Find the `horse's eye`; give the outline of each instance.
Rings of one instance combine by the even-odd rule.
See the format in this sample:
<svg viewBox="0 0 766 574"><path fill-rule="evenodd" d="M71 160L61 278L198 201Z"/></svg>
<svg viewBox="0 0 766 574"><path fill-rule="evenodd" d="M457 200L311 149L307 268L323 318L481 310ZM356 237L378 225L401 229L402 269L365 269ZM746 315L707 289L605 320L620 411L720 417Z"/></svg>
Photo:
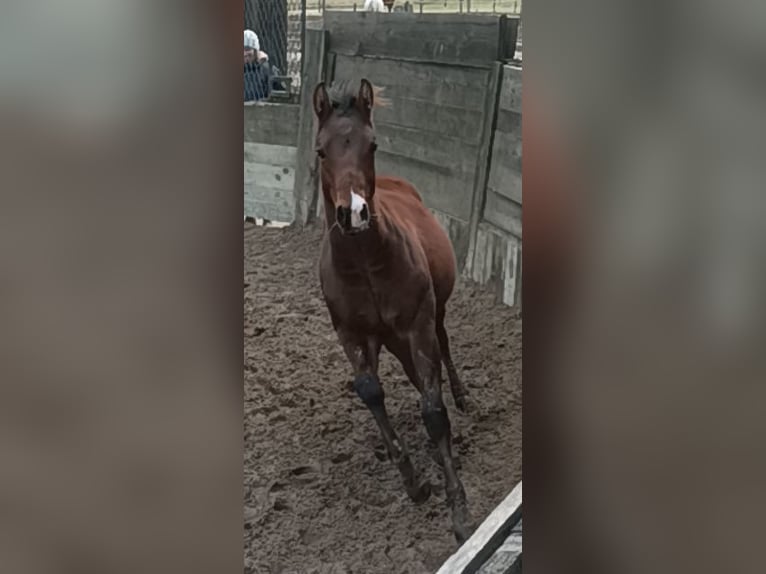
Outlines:
<svg viewBox="0 0 766 574"><path fill-rule="evenodd" d="M316 152L317 156L321 158L325 158L325 152L321 149L317 149Z"/></svg>
<svg viewBox="0 0 766 574"><path fill-rule="evenodd" d="M378 149L378 144L374 142L371 145L371 151L374 152Z"/></svg>

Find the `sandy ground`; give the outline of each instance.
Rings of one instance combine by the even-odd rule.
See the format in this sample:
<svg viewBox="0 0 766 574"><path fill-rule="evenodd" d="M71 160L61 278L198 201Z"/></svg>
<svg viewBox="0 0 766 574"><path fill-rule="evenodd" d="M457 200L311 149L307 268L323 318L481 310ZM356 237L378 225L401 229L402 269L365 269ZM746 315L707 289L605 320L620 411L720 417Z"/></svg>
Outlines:
<svg viewBox="0 0 766 574"><path fill-rule="evenodd" d="M244 293L245 365L244 541L246 573L366 574L434 572L456 548L444 493L442 473L420 417L419 397L394 358L383 352L380 371L392 423L410 451L414 466L434 485L434 493L425 504L416 507L405 494L397 468L384 457L382 440L371 415L351 389L351 372L329 321L319 287L316 265L322 231L264 228L245 223L245 284ZM478 524L521 478L521 357L521 320L516 312L495 303L488 292L461 280L448 305L447 325L455 364L469 392L469 411L462 415L454 407L447 382L443 387L452 422L456 453L470 508Z"/></svg>

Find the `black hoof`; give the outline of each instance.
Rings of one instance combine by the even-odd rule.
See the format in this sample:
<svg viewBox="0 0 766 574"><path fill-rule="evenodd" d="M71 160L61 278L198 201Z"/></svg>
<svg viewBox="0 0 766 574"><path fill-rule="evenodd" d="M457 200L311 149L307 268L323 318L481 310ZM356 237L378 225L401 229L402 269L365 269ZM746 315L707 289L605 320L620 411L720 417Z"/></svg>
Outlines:
<svg viewBox="0 0 766 574"><path fill-rule="evenodd" d="M374 448L374 455L378 460L382 462L387 460L391 460L390 454L384 445L379 445Z"/></svg>
<svg viewBox="0 0 766 574"><path fill-rule="evenodd" d="M462 545L473 533L476 527L466 522L456 522L453 516L453 530L455 538L458 543Z"/></svg>
<svg viewBox="0 0 766 574"><path fill-rule="evenodd" d="M425 481L419 486L409 490L408 494L413 502L418 505L423 503L428 500L431 494L431 486L429 482Z"/></svg>
<svg viewBox="0 0 766 574"><path fill-rule="evenodd" d="M474 528L464 525L459 525L453 524L453 530L455 538L458 544L462 545L472 534L474 530Z"/></svg>
<svg viewBox="0 0 766 574"><path fill-rule="evenodd" d="M459 395L461 396L455 396L454 399L455 404L457 409L462 412L465 413L467 409L467 404L466 399L464 395Z"/></svg>
<svg viewBox="0 0 766 574"><path fill-rule="evenodd" d="M463 500L455 504L452 509L452 513L453 531L456 539L459 544L463 543L471 536L475 529L475 527L468 512L466 503Z"/></svg>

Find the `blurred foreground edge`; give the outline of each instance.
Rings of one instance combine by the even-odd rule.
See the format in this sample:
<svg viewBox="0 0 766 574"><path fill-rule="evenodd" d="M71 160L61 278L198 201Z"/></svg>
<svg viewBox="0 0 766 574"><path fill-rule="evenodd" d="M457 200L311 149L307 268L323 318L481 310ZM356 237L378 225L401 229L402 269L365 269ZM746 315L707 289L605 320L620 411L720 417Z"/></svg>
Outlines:
<svg viewBox="0 0 766 574"><path fill-rule="evenodd" d="M490 514L467 541L443 565L436 574L515 574L521 572L521 546L522 482L519 482L511 492Z"/></svg>

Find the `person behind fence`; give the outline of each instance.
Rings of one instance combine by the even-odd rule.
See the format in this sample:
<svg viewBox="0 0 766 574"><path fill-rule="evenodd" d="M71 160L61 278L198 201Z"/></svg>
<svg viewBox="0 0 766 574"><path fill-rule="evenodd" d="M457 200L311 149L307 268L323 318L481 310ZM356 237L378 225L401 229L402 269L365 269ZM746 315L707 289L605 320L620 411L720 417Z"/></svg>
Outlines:
<svg viewBox="0 0 766 574"><path fill-rule="evenodd" d="M383 0L365 0L363 8L363 11L376 12L382 12L386 10L385 4L384 4Z"/></svg>
<svg viewBox="0 0 766 574"><path fill-rule="evenodd" d="M266 99L269 97L271 89L271 69L267 54L260 49L260 43L257 34L251 30L244 30L244 101L257 101Z"/></svg>

